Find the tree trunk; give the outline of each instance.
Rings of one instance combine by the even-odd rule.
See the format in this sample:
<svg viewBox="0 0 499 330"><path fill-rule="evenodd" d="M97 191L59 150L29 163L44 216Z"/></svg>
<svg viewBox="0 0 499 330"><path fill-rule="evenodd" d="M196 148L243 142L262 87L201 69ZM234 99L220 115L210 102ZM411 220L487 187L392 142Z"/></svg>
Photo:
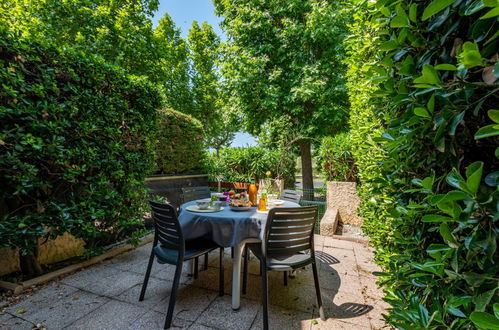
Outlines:
<svg viewBox="0 0 499 330"><path fill-rule="evenodd" d="M302 177L303 197L305 200L309 200L313 201L314 199L313 173L312 164L311 149L310 142L305 140L299 140L298 143L299 143L301 160L302 168Z"/></svg>
<svg viewBox="0 0 499 330"><path fill-rule="evenodd" d="M33 255L20 255L20 267L23 274L24 275L39 275L43 272L41 266L38 261L38 248L35 248Z"/></svg>

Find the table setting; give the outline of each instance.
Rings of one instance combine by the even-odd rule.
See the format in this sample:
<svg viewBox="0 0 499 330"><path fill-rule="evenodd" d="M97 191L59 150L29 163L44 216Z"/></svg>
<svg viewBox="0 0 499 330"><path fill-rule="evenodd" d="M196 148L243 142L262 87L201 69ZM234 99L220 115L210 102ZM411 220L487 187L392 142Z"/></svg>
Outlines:
<svg viewBox="0 0 499 330"><path fill-rule="evenodd" d="M234 255L232 265L232 308L236 310L240 305L240 276L242 252L246 243L261 242L267 219L269 210L276 207L299 207L298 203L271 198L263 193L257 196L257 190L250 187L249 191L238 193L231 191L223 193L212 193L211 198L191 201L180 205L179 221L184 233L185 239L189 240L203 237L208 238L220 246L234 248Z"/></svg>

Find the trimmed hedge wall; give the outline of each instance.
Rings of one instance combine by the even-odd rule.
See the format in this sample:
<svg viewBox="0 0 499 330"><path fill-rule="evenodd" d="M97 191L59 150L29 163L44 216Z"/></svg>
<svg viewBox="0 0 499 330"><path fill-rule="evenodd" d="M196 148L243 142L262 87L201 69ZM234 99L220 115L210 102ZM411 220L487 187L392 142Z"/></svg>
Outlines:
<svg viewBox="0 0 499 330"><path fill-rule="evenodd" d="M38 237L53 236L68 232L85 239L88 249L124 237L143 215L144 178L154 169L154 138L157 120L157 109L161 102L159 92L145 80L125 76L120 69L106 64L103 59L68 50L63 51L37 42L21 41L0 24L0 183L0 247L18 247L23 255L33 255L36 251Z"/></svg>
<svg viewBox="0 0 499 330"><path fill-rule="evenodd" d="M158 141L156 151L157 174L182 174L203 172L205 168L206 153L203 145L204 132L202 124L197 120L190 116L170 109L159 110L159 128Z"/></svg>
<svg viewBox="0 0 499 330"><path fill-rule="evenodd" d="M486 0L448 1L385 0L381 1L359 1L353 12L355 22L351 27L352 36L348 40L350 69L348 83L352 108L350 123L355 144L354 153L359 170L363 203L361 211L365 219L365 229L376 249L376 259L385 269L380 275L387 299L393 306L386 317L388 323L402 329L450 329L472 328L499 329L499 304L498 287L499 261L497 249L499 154L499 111L493 109L498 105L498 26L499 2Z"/></svg>
<svg viewBox="0 0 499 330"><path fill-rule="evenodd" d="M296 166L296 156L290 152L285 152L278 150L273 150L254 146L256 147L241 147L233 148L227 147L222 149L218 155L214 152L209 155L208 160L208 170L210 181L216 181L219 176L223 181L234 182L249 182L267 178L266 171L270 171L270 178L275 179L284 179L285 187L294 187Z"/></svg>

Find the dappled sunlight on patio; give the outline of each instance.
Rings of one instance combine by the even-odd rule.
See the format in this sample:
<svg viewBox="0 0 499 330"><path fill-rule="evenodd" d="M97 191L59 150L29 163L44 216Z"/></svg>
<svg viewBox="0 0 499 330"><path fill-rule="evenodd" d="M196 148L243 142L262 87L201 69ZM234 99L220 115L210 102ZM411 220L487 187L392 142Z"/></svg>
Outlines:
<svg viewBox="0 0 499 330"><path fill-rule="evenodd" d="M23 301L6 307L6 313L0 316L0 323L6 329L30 328L36 326L51 329L69 328L74 329L102 329L106 328L123 329L154 329L163 327L175 266L154 263L149 286L143 302L138 300L151 245L147 244L132 251L121 255L44 286ZM382 326L381 314L387 306L381 301L381 294L375 285L375 277L359 265L368 263L372 268L371 251L361 243L342 241L316 235L316 250L321 288L326 317L326 321L321 321L318 313L311 266L298 270L289 278L287 287L283 285L281 272L269 272L269 328L294 329L376 329ZM225 296L218 297L218 253L210 253L208 270L203 270L204 265L200 262L200 271L198 279L188 276L189 266L184 266L173 319L173 328L206 329L262 329L261 282L258 270L258 261L253 255L250 259L247 295L242 295L240 309L236 311L231 310L231 258L230 249L226 249L224 258L225 270Z"/></svg>

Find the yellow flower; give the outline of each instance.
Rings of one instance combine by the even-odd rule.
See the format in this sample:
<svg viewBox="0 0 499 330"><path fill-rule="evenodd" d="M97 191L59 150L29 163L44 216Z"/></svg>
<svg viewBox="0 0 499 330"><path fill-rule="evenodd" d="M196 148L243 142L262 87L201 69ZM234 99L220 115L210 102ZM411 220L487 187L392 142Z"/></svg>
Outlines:
<svg viewBox="0 0 499 330"><path fill-rule="evenodd" d="M267 177L271 175L271 173L272 172L268 171L265 173Z"/></svg>

